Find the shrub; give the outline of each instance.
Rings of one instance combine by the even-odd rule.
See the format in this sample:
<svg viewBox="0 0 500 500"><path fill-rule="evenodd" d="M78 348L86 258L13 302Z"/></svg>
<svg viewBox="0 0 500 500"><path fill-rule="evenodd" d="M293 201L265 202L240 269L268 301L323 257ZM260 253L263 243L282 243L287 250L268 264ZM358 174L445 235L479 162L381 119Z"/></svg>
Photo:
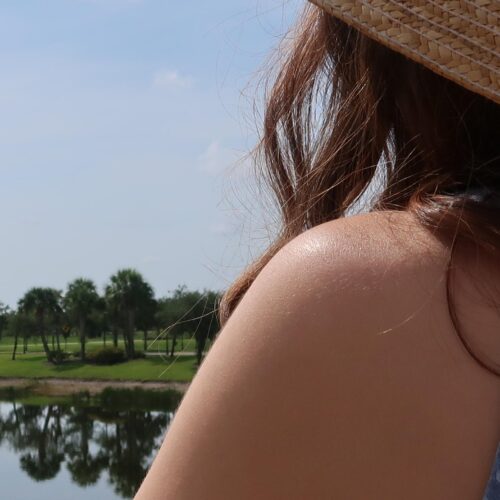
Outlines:
<svg viewBox="0 0 500 500"><path fill-rule="evenodd" d="M179 404L183 395L179 392L173 389L159 390L145 390L140 388L126 389L107 387L99 395L100 405L103 409L126 410L136 409L140 410L163 411L175 411Z"/></svg>
<svg viewBox="0 0 500 500"><path fill-rule="evenodd" d="M101 365L110 365L119 363L125 361L125 355L123 349L112 347L105 347L89 352L86 357L87 361L94 364Z"/></svg>
<svg viewBox="0 0 500 500"><path fill-rule="evenodd" d="M70 357L70 353L65 352L57 350L49 350L50 354L53 360L57 363L61 363Z"/></svg>

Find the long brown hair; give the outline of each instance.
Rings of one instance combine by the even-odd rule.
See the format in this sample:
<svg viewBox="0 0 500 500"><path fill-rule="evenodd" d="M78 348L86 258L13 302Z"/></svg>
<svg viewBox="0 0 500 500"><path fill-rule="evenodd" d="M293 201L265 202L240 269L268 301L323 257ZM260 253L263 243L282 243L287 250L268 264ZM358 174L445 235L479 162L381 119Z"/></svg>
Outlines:
<svg viewBox="0 0 500 500"><path fill-rule="evenodd" d="M257 149L263 176L275 194L281 216L282 225L278 236L264 254L247 269L227 291L221 303L221 323L225 322L256 277L272 256L290 240L304 231L324 222L346 216L378 175L383 188L371 205L370 210L405 210L414 212L421 223L450 245L452 255L457 238L470 239L487 251L500 253L500 106L451 82L370 39L316 7L309 6L293 34L293 41L282 56L283 60L266 100L262 138ZM498 373L492 365L477 357L465 339L461 336L470 353L484 366ZM450 313L458 332L457 318L449 297Z"/></svg>

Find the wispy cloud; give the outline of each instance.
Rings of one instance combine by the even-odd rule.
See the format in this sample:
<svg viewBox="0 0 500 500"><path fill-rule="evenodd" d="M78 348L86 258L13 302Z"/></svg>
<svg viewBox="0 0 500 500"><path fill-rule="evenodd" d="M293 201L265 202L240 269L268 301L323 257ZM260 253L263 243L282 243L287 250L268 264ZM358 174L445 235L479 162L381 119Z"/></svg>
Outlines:
<svg viewBox="0 0 500 500"><path fill-rule="evenodd" d="M229 224L226 222L217 222L210 224L208 227L208 231L213 234L216 235L227 235L231 232L231 228Z"/></svg>
<svg viewBox="0 0 500 500"><path fill-rule="evenodd" d="M144 0L78 0L82 3L91 3L99 5L100 3L101 5L108 4L122 5L135 4L140 4L144 2Z"/></svg>
<svg viewBox="0 0 500 500"><path fill-rule="evenodd" d="M109 8L109 7L114 8L119 8L136 6L144 4L144 0L78 0L79 3L90 4L94 5L98 7Z"/></svg>
<svg viewBox="0 0 500 500"><path fill-rule="evenodd" d="M176 70L163 70L155 74L153 80L153 86L158 87L172 87L189 88L193 86L194 82L193 78L189 76L182 75Z"/></svg>
<svg viewBox="0 0 500 500"><path fill-rule="evenodd" d="M199 169L211 175L216 175L229 170L237 168L244 168L248 162L244 161L243 153L237 150L222 146L218 140L213 140L208 146L202 154L198 158Z"/></svg>

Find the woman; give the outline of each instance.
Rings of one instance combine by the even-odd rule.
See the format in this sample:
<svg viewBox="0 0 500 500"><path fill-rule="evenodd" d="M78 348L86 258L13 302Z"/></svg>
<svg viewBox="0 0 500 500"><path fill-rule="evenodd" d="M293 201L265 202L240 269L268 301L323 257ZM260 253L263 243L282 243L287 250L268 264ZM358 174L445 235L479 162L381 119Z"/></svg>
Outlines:
<svg viewBox="0 0 500 500"><path fill-rule="evenodd" d="M187 393L137 499L143 500L298 499L470 500L483 498L500 436L500 175L499 0L315 0L300 22L268 98L261 147L267 176L276 194L282 216L282 229L274 245L228 290L220 310L225 326ZM369 213L354 215L357 207L370 203Z"/></svg>

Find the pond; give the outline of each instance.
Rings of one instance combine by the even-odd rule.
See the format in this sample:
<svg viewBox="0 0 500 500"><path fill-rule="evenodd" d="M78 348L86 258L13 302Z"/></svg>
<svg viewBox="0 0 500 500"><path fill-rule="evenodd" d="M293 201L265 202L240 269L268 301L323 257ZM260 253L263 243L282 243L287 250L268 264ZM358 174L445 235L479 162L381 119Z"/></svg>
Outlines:
<svg viewBox="0 0 500 500"><path fill-rule="evenodd" d="M58 498L111 500L133 497L147 471L167 429L182 395L172 391L162 395L153 395L153 401L146 395L131 391L108 391L107 396L99 400L88 396L75 398L63 399L32 397L0 402L0 467L2 471L2 497L11 500L34 498L41 500Z"/></svg>
<svg viewBox="0 0 500 500"><path fill-rule="evenodd" d="M77 500L93 499L111 500L132 498L145 475L160 445L182 396L176 390L155 393L137 390L109 390L104 391L98 399L85 394L67 398L53 398L28 395L14 396L3 400L0 391L0 469L2 473L2 498L13 500L32 498L43 500L58 498ZM495 500L500 498L500 446L484 499Z"/></svg>

